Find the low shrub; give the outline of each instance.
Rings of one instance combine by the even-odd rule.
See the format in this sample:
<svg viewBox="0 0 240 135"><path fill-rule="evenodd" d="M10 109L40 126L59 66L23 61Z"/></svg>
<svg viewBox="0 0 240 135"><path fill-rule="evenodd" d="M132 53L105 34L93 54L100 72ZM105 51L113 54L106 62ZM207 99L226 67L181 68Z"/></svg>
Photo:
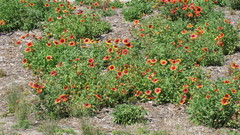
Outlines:
<svg viewBox="0 0 240 135"><path fill-rule="evenodd" d="M10 31L18 29L23 30L30 30L41 27L41 23L40 22L44 20L46 15L47 14L51 13L52 9L53 9L51 5L50 7L50 4L52 5L52 3L42 0L35 1L31 1L31 0L26 1L10 0L12 1L5 0L1 0L0 3L2 3L0 6L0 7L2 10L0 12L0 32L6 31ZM47 3L49 6L46 6Z"/></svg>
<svg viewBox="0 0 240 135"><path fill-rule="evenodd" d="M218 82L203 84L203 86L200 90L196 91L190 102L188 109L189 114L191 115L191 119L196 123L199 124L203 124L210 127L217 128L225 126L235 127L239 126L239 108L240 110L239 103L239 99L240 95L238 90L239 88L239 80L233 79L223 79L216 81Z"/></svg>
<svg viewBox="0 0 240 135"><path fill-rule="evenodd" d="M100 20L100 17L95 15L96 14L82 14L82 12L78 12L80 13L72 14L67 14L56 16L49 16L49 17L45 23L44 28L44 32L55 38L61 38L58 36L68 36L72 35L76 38L95 38L99 36L104 33L106 33L110 31L110 26L107 22Z"/></svg>
<svg viewBox="0 0 240 135"><path fill-rule="evenodd" d="M122 13L124 17L124 19L128 21L132 21L138 19L139 19L145 14L149 14L153 11L152 6L152 4L150 2L146 3L139 2L141 3L137 3L128 7L123 8Z"/></svg>
<svg viewBox="0 0 240 135"><path fill-rule="evenodd" d="M164 19L160 14L159 16L150 18L141 22L137 21L133 21L135 22L134 28L132 30L133 36L134 36L139 47L145 55L151 58L167 59L170 58L177 59L181 59L184 64L189 66L198 65L210 66L211 65L222 65L223 61L224 55L233 53L235 51L237 44L237 31L233 29L233 27L228 20L224 19L222 15L214 12L205 16L207 17L203 20L199 20L196 24L189 23L189 21L179 19L175 21L171 21Z"/></svg>
<svg viewBox="0 0 240 135"><path fill-rule="evenodd" d="M239 10L240 8L240 1L238 0L229 0L228 2L231 8L237 10Z"/></svg>
<svg viewBox="0 0 240 135"><path fill-rule="evenodd" d="M144 115L148 114L147 113L147 111L142 108L141 108L137 106L130 105L124 104L119 104L121 105L117 105L113 113L112 114L114 119L114 123L119 124L128 125L137 123L141 122L145 122L146 120L144 119Z"/></svg>

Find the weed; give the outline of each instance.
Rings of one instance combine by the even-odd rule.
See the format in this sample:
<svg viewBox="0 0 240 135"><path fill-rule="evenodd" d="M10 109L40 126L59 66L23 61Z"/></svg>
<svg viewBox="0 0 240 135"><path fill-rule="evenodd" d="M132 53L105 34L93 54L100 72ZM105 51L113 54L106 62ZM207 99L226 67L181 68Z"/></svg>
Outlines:
<svg viewBox="0 0 240 135"><path fill-rule="evenodd" d="M0 78L5 77L7 76L6 70L5 72L3 69L0 69Z"/></svg>

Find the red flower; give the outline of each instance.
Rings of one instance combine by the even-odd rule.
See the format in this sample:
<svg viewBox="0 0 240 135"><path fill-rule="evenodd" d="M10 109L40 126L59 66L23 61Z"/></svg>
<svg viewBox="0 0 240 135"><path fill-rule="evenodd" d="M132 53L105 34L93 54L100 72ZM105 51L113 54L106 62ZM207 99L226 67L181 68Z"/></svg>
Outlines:
<svg viewBox="0 0 240 135"><path fill-rule="evenodd" d="M162 65L166 65L167 63L167 61L165 60L160 60L160 64Z"/></svg>
<svg viewBox="0 0 240 135"><path fill-rule="evenodd" d="M137 91L135 95L135 96L139 96L143 93L141 91Z"/></svg>
<svg viewBox="0 0 240 135"><path fill-rule="evenodd" d="M233 93L237 93L237 90L233 89L230 91Z"/></svg>
<svg viewBox="0 0 240 135"><path fill-rule="evenodd" d="M57 74L57 72L53 70L53 71L50 72L51 77L52 76L56 76Z"/></svg>
<svg viewBox="0 0 240 135"><path fill-rule="evenodd" d="M61 42L59 43L65 43L67 41L63 38L62 37L59 41Z"/></svg>
<svg viewBox="0 0 240 135"><path fill-rule="evenodd" d="M123 39L122 41L124 44L128 44L129 43L129 39L125 38L127 39Z"/></svg>
<svg viewBox="0 0 240 135"><path fill-rule="evenodd" d="M57 98L55 101L55 103L60 103L61 101L61 99Z"/></svg>
<svg viewBox="0 0 240 135"><path fill-rule="evenodd" d="M93 63L94 61L93 57L92 59L91 57L89 60L88 58L88 63Z"/></svg>
<svg viewBox="0 0 240 135"><path fill-rule="evenodd" d="M208 52L208 49L207 48L203 48L201 49L205 52Z"/></svg>
<svg viewBox="0 0 240 135"><path fill-rule="evenodd" d="M90 108L91 106L91 104L85 103L84 106L86 108Z"/></svg>
<svg viewBox="0 0 240 135"><path fill-rule="evenodd" d="M223 98L221 100L221 104L223 105L227 105L229 103L228 100L229 99Z"/></svg>
<svg viewBox="0 0 240 135"><path fill-rule="evenodd" d="M171 71L173 71L177 69L177 66L172 65L170 68Z"/></svg>
<svg viewBox="0 0 240 135"><path fill-rule="evenodd" d="M21 40L18 40L18 41L14 43L17 45L21 43Z"/></svg>
<svg viewBox="0 0 240 135"><path fill-rule="evenodd" d="M155 88L154 92L157 94L161 93L161 88Z"/></svg>
<svg viewBox="0 0 240 135"><path fill-rule="evenodd" d="M116 44L120 42L121 40L122 39L118 38L114 40L114 44L115 42Z"/></svg>
<svg viewBox="0 0 240 135"><path fill-rule="evenodd" d="M239 68L240 66L240 65L236 65L235 63L232 63L231 67L234 69Z"/></svg>
<svg viewBox="0 0 240 135"><path fill-rule="evenodd" d="M222 82L222 83L229 84L231 84L231 82L227 80L223 81Z"/></svg>
<svg viewBox="0 0 240 135"><path fill-rule="evenodd" d="M206 95L206 99L209 99L210 97L210 95Z"/></svg>
<svg viewBox="0 0 240 135"><path fill-rule="evenodd" d="M192 39L196 39L198 36L195 34L191 34L190 37Z"/></svg>
<svg viewBox="0 0 240 135"><path fill-rule="evenodd" d="M68 86L64 86L64 90L68 90L70 88Z"/></svg>
<svg viewBox="0 0 240 135"><path fill-rule="evenodd" d="M115 68L115 66L113 65L111 65L107 68L110 70L114 70Z"/></svg>
<svg viewBox="0 0 240 135"><path fill-rule="evenodd" d="M104 57L103 60L107 60L112 56L108 55Z"/></svg>
<svg viewBox="0 0 240 135"><path fill-rule="evenodd" d="M30 52L32 49L28 47L28 48L25 49L24 52Z"/></svg>
<svg viewBox="0 0 240 135"><path fill-rule="evenodd" d="M30 47L34 44L31 42L29 42L25 44L26 46Z"/></svg>
<svg viewBox="0 0 240 135"><path fill-rule="evenodd" d="M46 56L47 61L48 61L52 60L52 56Z"/></svg>
<svg viewBox="0 0 240 135"><path fill-rule="evenodd" d="M95 95L96 98L101 99L102 99L100 95Z"/></svg>
<svg viewBox="0 0 240 135"><path fill-rule="evenodd" d="M180 104L184 104L185 102L185 100L183 98L180 102Z"/></svg>
<svg viewBox="0 0 240 135"><path fill-rule="evenodd" d="M129 51L126 49L125 48L122 52L123 55L127 55Z"/></svg>
<svg viewBox="0 0 240 135"><path fill-rule="evenodd" d="M229 99L230 99L231 96L229 94L225 94L224 97L224 98Z"/></svg>
<svg viewBox="0 0 240 135"><path fill-rule="evenodd" d="M157 77L156 79L155 77L152 81L153 83L157 83L158 81Z"/></svg>
<svg viewBox="0 0 240 135"><path fill-rule="evenodd" d="M89 38L85 38L84 41L84 43L89 43L90 41L90 39Z"/></svg>
<svg viewBox="0 0 240 135"><path fill-rule="evenodd" d="M118 89L116 88L111 88L112 91L116 91Z"/></svg>
<svg viewBox="0 0 240 135"><path fill-rule="evenodd" d="M151 90L147 90L145 93L147 95L149 95L153 92Z"/></svg>
<svg viewBox="0 0 240 135"><path fill-rule="evenodd" d="M188 93L189 89L188 88L184 88L183 92L186 93Z"/></svg>
<svg viewBox="0 0 240 135"><path fill-rule="evenodd" d="M95 64L94 66L94 63L90 63L88 66L92 68L94 68Z"/></svg>
<svg viewBox="0 0 240 135"><path fill-rule="evenodd" d="M23 64L26 64L27 63L27 59L24 58L22 61Z"/></svg>
<svg viewBox="0 0 240 135"><path fill-rule="evenodd" d="M204 86L201 84L199 84L195 87L198 88L202 88Z"/></svg>
<svg viewBox="0 0 240 135"><path fill-rule="evenodd" d="M135 20L133 21L134 25L135 25L139 23L139 20Z"/></svg>
<svg viewBox="0 0 240 135"><path fill-rule="evenodd" d="M74 46L76 43L73 41L72 40L69 44L69 46Z"/></svg>
<svg viewBox="0 0 240 135"><path fill-rule="evenodd" d="M152 25L148 25L149 30L150 29L154 27Z"/></svg>
<svg viewBox="0 0 240 135"><path fill-rule="evenodd" d="M119 72L118 71L117 76L121 77L123 74L122 72Z"/></svg>

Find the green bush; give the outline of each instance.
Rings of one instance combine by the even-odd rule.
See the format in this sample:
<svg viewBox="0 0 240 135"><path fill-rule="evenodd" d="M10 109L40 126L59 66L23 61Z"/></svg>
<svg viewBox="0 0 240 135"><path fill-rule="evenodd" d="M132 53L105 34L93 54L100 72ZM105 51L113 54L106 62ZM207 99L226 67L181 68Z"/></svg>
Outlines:
<svg viewBox="0 0 240 135"><path fill-rule="evenodd" d="M0 20L5 23L0 23L0 32L5 31L10 31L18 29L23 30L30 30L41 27L41 23L40 22L44 20L47 13L51 13L50 12L52 9L51 5L50 7L43 6L45 5L43 4L50 3L43 0L33 1L24 1L26 2L15 0L10 0L12 1L4 0L0 0L0 4L1 2L0 8L2 9L0 12Z"/></svg>
<svg viewBox="0 0 240 135"><path fill-rule="evenodd" d="M225 79L221 79L216 82L212 83L202 83L203 87L200 90L196 91L192 99L189 104L188 111L191 116L191 118L195 123L199 124L203 124L210 127L217 128L225 126L235 127L239 126L239 108L240 110L239 103L239 99L240 95L238 90L239 88L239 80Z"/></svg>
<svg viewBox="0 0 240 135"><path fill-rule="evenodd" d="M113 113L112 114L114 119L114 123L119 124L128 125L137 123L141 122L145 122L146 120L144 119L144 115L148 114L147 113L147 111L137 106L130 105L124 104L119 104L121 105L117 105Z"/></svg>
<svg viewBox="0 0 240 135"><path fill-rule="evenodd" d="M240 9L240 1L238 0L230 0L228 1L231 8L238 10Z"/></svg>
<svg viewBox="0 0 240 135"><path fill-rule="evenodd" d="M195 24L189 23L189 20L183 20L179 19L175 21L170 21L165 19L161 16L153 17L138 23L132 30L133 35L139 45L139 49L149 57L152 58L166 59L170 58L175 59L181 59L185 65L193 66L194 64L198 64L206 66L215 65L222 65L223 61L224 55L233 53L237 45L237 31L233 29L232 25L228 23L228 21L224 19L222 15L215 12L213 12L206 15L205 19L199 21Z"/></svg>
<svg viewBox="0 0 240 135"><path fill-rule="evenodd" d="M151 3L138 3L133 5L132 5L128 7L123 8L122 13L124 17L125 20L130 21L136 20L141 18L144 14L150 14L152 11L152 7Z"/></svg>
<svg viewBox="0 0 240 135"><path fill-rule="evenodd" d="M104 33L106 33L110 31L110 26L107 22L100 20L100 17L93 14L63 14L65 15L55 16L49 16L49 17L45 23L45 27L44 32L56 38L59 38L60 35L65 35L63 36L72 35L77 38L95 38L99 36Z"/></svg>

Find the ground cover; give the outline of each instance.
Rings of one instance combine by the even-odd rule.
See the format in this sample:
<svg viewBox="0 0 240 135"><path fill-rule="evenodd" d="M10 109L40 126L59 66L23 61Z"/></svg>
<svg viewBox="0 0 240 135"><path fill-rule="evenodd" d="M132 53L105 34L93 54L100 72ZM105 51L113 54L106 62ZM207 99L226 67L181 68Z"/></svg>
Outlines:
<svg viewBox="0 0 240 135"><path fill-rule="evenodd" d="M216 17L222 19L218 25L210 19L206 21L196 15L196 19L181 18L183 20L173 17L169 17L166 12L167 17L163 14L158 15L150 19L138 20L124 25L131 25L131 34L134 36L127 36L122 38L109 36L112 38L105 41L99 41L102 37L97 37L102 32L109 32L100 29L112 26L116 26L115 22L109 25L106 23L102 25L90 25L91 22L101 22L112 17L103 17L101 14L96 15L90 10L106 10L104 6L98 7L102 3L81 3L80 7L73 6L69 3L64 3L56 4L55 11L57 15L53 17L47 17L43 26L43 35L36 38L36 40L24 40L31 36L37 37L31 34L22 35L20 40L14 43L19 44L25 43L23 63L25 67L30 68L39 78L29 84L35 96L32 101L39 117L37 118L59 118L77 116L93 115L101 111L103 107L111 107L121 103L140 104L144 104L143 102L158 104L170 103L187 105L188 111L192 118L195 122L217 128L224 126L235 128L239 126L239 93L238 64L234 63L230 63L229 70L233 78L229 76L215 82L208 80L199 66L218 65L224 65L224 55L233 53L237 46L237 33L229 22L217 13L208 18ZM160 12L162 7L172 8L175 3L160 2L155 5ZM75 26L83 25L81 24L87 21L85 29L71 29ZM197 3L188 5L191 10L198 10L202 7L196 8ZM76 9L73 15L69 14L66 9ZM91 32L89 37L84 34L90 31L96 32L97 36L94 36ZM76 14L78 21L74 22L70 18ZM194 53L187 55L182 51L189 51ZM113 15L113 17L119 16L120 12L117 9L117 15ZM166 129L167 132L174 134L173 132ZM209 14L205 11L205 18ZM112 111L108 109L107 114ZM86 6L86 11L82 9ZM80 34L75 33L79 30ZM168 108L169 104L164 107Z"/></svg>

